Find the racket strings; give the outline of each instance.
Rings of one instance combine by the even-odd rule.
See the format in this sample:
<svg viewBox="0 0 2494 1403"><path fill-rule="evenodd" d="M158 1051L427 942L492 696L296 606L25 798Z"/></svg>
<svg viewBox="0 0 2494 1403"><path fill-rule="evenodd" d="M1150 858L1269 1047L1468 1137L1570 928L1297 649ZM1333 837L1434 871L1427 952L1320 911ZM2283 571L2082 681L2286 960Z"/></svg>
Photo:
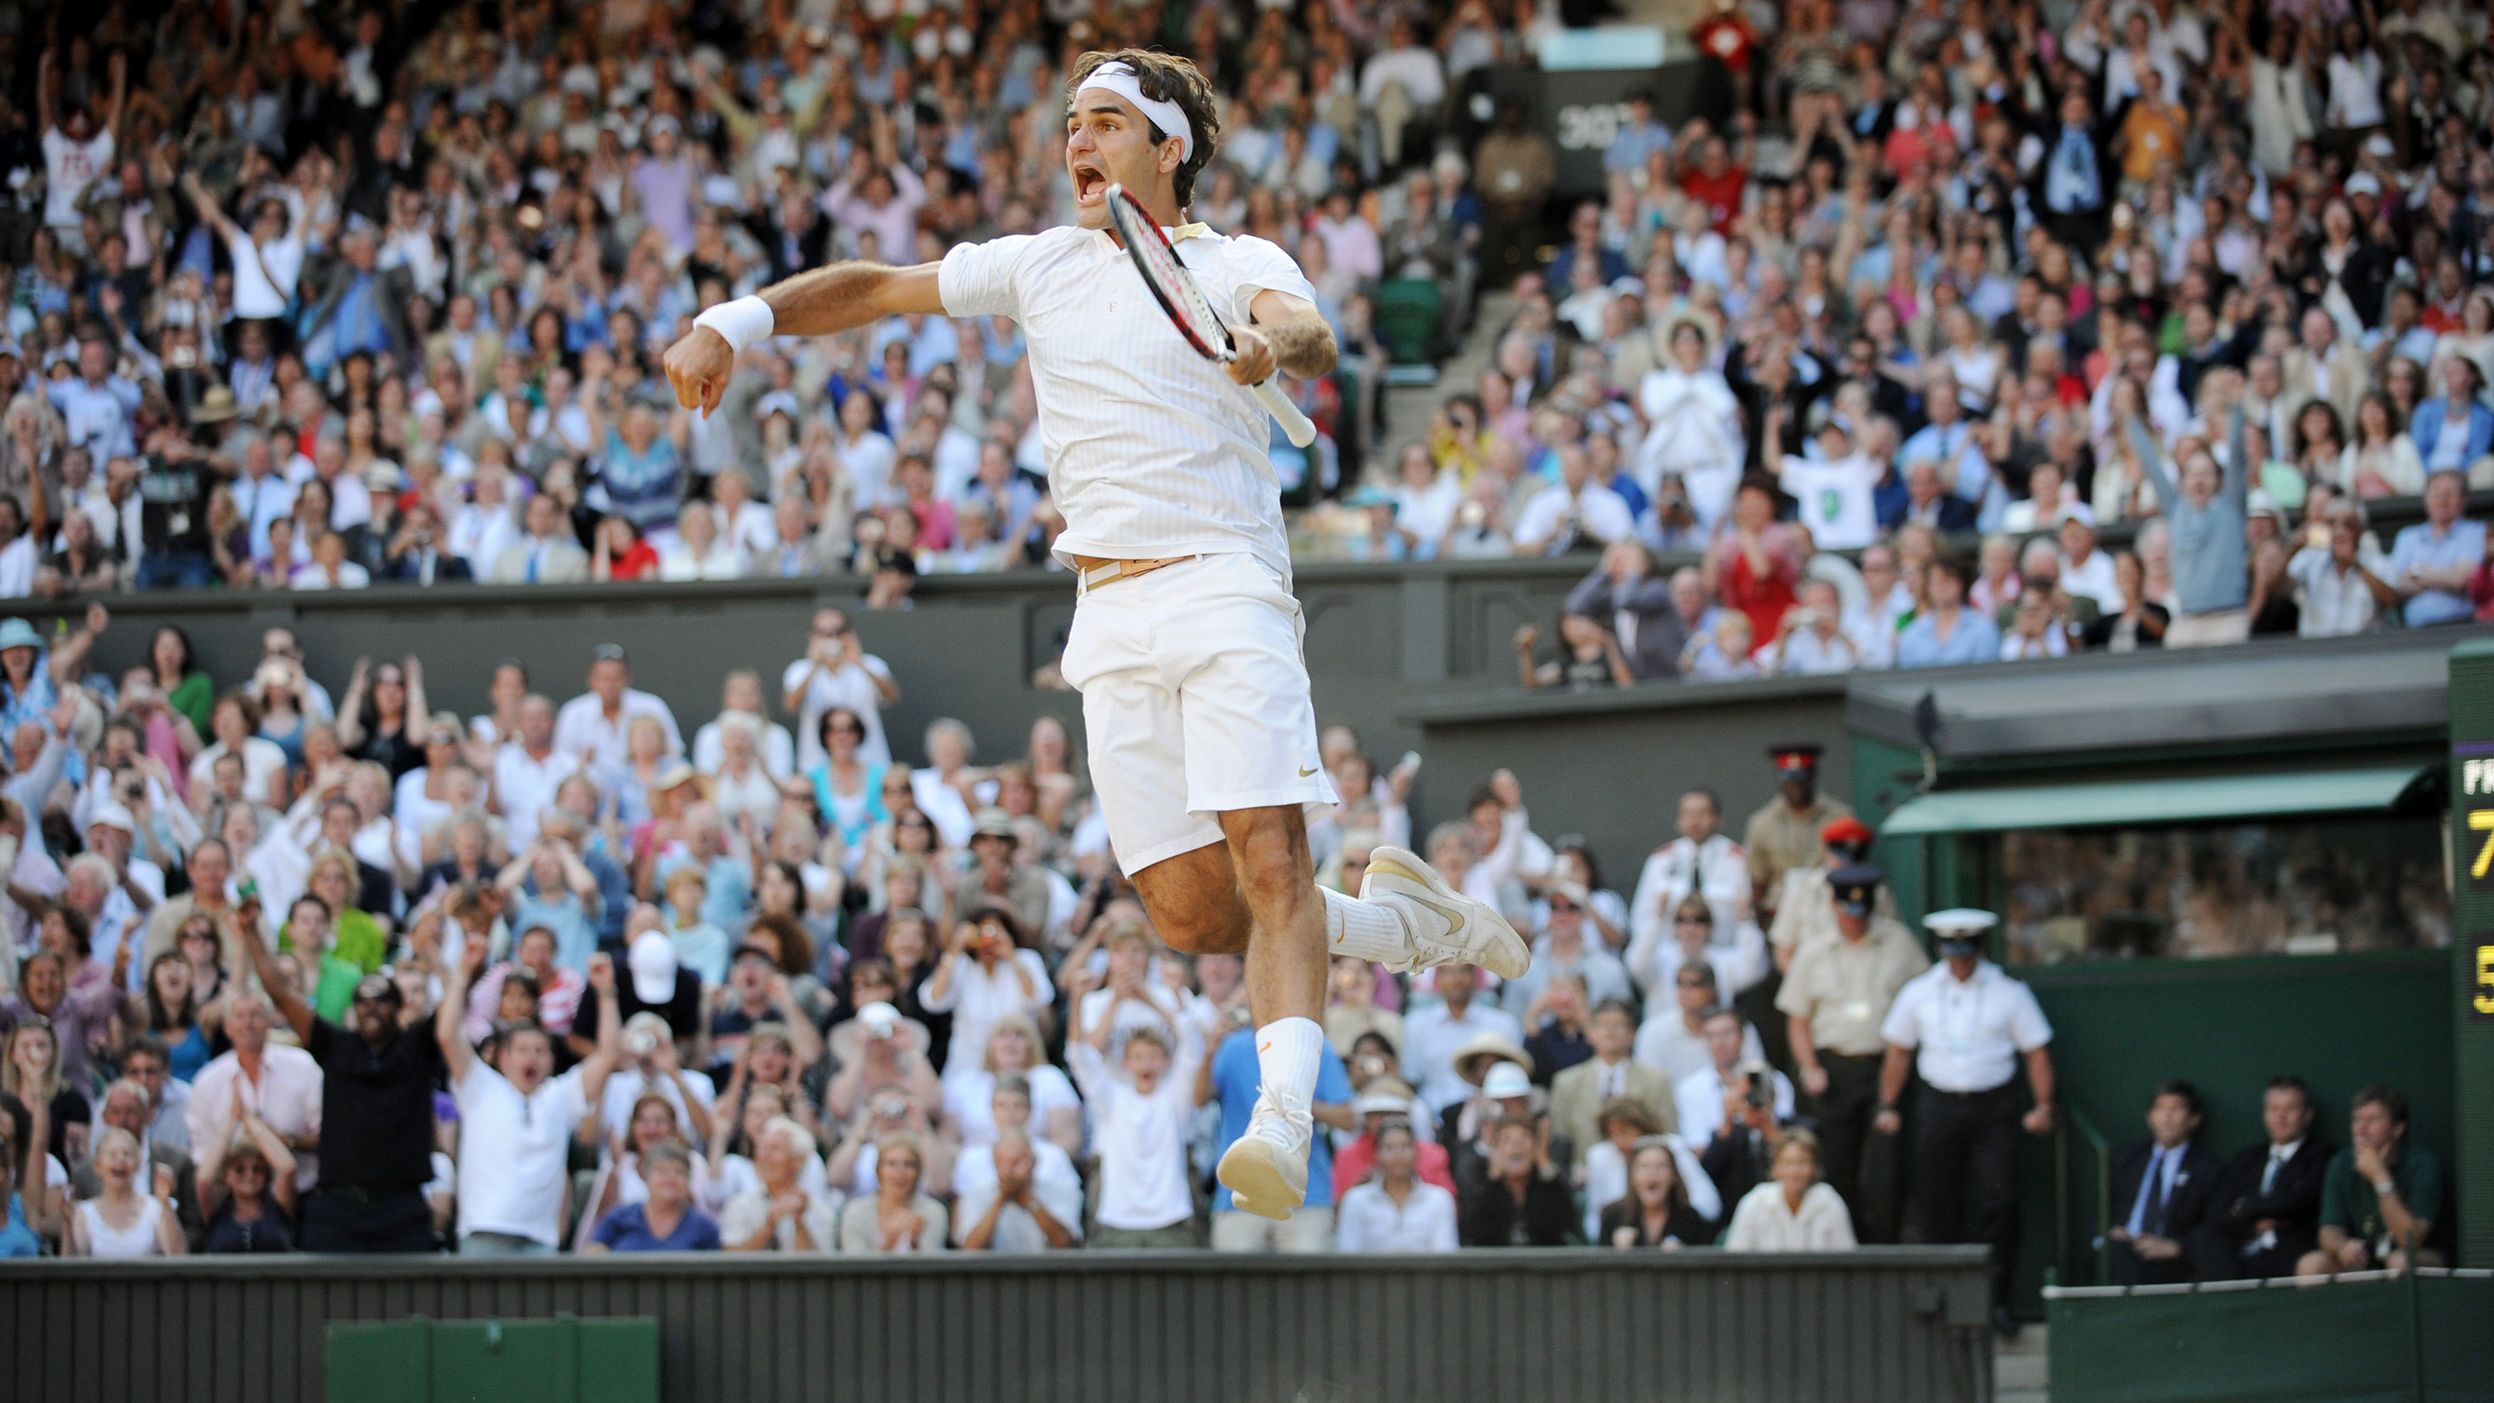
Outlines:
<svg viewBox="0 0 2494 1403"><path fill-rule="evenodd" d="M1159 292L1174 322L1209 352L1228 345L1226 329L1165 236L1141 210L1129 207L1116 210L1121 233L1137 254L1138 268Z"/></svg>

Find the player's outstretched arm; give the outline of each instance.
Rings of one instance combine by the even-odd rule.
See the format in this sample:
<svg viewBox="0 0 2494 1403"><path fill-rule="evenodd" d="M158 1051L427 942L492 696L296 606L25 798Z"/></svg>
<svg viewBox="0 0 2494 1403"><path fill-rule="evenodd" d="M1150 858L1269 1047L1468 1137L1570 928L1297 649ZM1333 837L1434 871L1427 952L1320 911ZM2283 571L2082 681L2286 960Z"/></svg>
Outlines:
<svg viewBox="0 0 2494 1403"><path fill-rule="evenodd" d="M691 331L668 348L661 361L681 406L708 414L719 404L737 353L747 345L771 335L822 336L860 327L887 316L917 313L940 315L944 312L935 262L903 268L857 261L846 261L797 275L749 296L706 310Z"/></svg>

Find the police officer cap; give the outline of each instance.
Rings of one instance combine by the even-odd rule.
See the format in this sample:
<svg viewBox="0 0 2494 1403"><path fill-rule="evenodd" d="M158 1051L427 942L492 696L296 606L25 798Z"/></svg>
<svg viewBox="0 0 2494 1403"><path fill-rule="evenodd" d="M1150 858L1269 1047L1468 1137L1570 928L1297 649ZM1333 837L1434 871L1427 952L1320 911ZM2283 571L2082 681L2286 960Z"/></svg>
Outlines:
<svg viewBox="0 0 2494 1403"><path fill-rule="evenodd" d="M1931 913L1924 918L1924 924L1940 941L1972 941L1997 924L1997 915L1988 911L1971 908L1954 908Z"/></svg>
<svg viewBox="0 0 2494 1403"><path fill-rule="evenodd" d="M1884 870L1875 865L1864 863L1840 867L1829 873L1828 880L1833 898L1837 903L1865 907L1875 899L1876 891L1885 879Z"/></svg>

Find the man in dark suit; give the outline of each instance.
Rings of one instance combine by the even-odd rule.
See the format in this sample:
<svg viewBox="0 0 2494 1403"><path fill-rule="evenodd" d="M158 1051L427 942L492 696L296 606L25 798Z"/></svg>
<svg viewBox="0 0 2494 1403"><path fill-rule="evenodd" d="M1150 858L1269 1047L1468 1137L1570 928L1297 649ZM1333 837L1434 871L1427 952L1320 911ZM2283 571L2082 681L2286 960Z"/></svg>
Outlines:
<svg viewBox="0 0 2494 1403"><path fill-rule="evenodd" d="M2281 1075L2270 1082L2263 1100L2264 1141L2234 1156L2220 1173L2214 1211L2186 1240L2196 1274L2203 1281L2293 1276L2299 1258L2314 1248L2325 1170L2336 1148L2312 1131L2316 1116L2308 1088L2299 1077Z"/></svg>
<svg viewBox="0 0 2494 1403"><path fill-rule="evenodd" d="M2192 1142L2204 1116L2201 1099L2192 1083L2177 1079L2159 1085L2146 1115L2152 1139L2125 1147L2114 1155L2111 1166L2110 1201L2115 1223L2108 1235L2113 1282L2124 1285L2160 1284L2188 1280L2192 1267L2184 1245L2191 1233L2211 1215L2219 1171L2214 1156Z"/></svg>
<svg viewBox="0 0 2494 1403"><path fill-rule="evenodd" d="M2038 208L2044 225L2058 242L2077 248L2088 248L2103 243L2117 181L2111 158L2112 140L2128 110L2127 98L2098 120L2084 80L2072 82L2061 96L2057 123L2038 134L2045 150L2030 179L2030 198Z"/></svg>
<svg viewBox="0 0 2494 1403"><path fill-rule="evenodd" d="M1677 660L1687 641L1687 629L1674 604L1668 581L1654 572L1652 559L1640 542L1617 541L1605 550L1600 565L1569 593L1564 611L1592 618L1612 628L1636 680L1671 680L1677 676Z"/></svg>

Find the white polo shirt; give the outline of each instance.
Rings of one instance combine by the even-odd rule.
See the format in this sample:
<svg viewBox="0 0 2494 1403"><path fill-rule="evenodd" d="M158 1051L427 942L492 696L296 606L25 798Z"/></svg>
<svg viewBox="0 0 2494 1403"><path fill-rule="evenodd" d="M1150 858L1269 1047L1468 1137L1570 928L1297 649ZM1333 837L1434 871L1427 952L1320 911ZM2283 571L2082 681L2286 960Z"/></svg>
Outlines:
<svg viewBox="0 0 2494 1403"><path fill-rule="evenodd" d="M1920 1050L1916 1065L1923 1080L1939 1091L1958 1093L1985 1091L2003 1086L2015 1076L2019 1055L2048 1045L2053 1033L2029 986L1988 961L1979 962L1972 977L1960 982L1944 960L1903 985L1882 1026L1881 1036L1888 1045Z"/></svg>
<svg viewBox="0 0 2494 1403"><path fill-rule="evenodd" d="M603 700L596 692L588 692L565 703L558 713L554 742L556 750L578 757L584 768L598 773L624 765L628 757L627 741L631 723L636 716L647 715L657 718L666 735L666 754L681 755L684 748L680 731L666 702L652 694L627 688L620 700L617 715L610 719L605 713Z"/></svg>
<svg viewBox="0 0 2494 1403"><path fill-rule="evenodd" d="M577 1068L545 1082L527 1097L481 1058L473 1058L453 1089L460 1112L458 1230L462 1236L478 1232L503 1233L550 1245L558 1245L568 1178L567 1161L570 1139L589 1110Z"/></svg>
<svg viewBox="0 0 2494 1403"><path fill-rule="evenodd" d="M1105 231L1066 227L954 247L940 264L939 289L948 314L1012 316L1026 333L1052 496L1068 522L1055 554L1149 559L1200 553L1250 553L1288 579L1290 563L1266 412L1216 364L1200 356L1171 324L1125 253ZM1220 235L1188 226L1174 245L1210 304L1229 326L1245 325L1255 296L1267 289L1315 301L1314 289L1288 255L1267 240Z"/></svg>

